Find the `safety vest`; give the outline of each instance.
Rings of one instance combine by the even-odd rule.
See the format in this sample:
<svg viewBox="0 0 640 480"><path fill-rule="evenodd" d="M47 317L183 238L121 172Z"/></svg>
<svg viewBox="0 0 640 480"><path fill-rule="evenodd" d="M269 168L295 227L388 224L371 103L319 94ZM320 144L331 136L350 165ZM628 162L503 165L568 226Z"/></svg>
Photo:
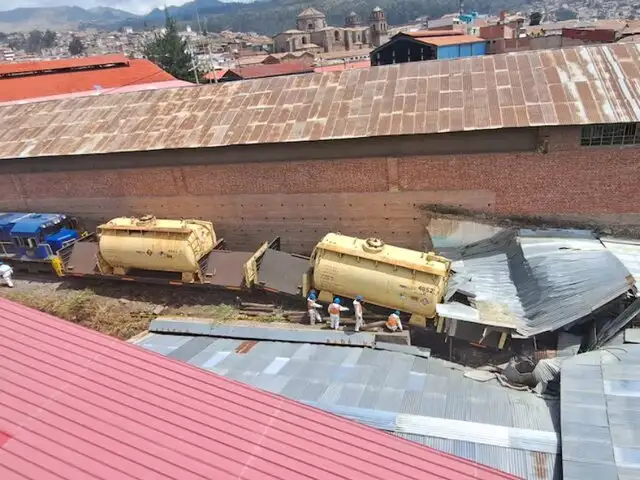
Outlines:
<svg viewBox="0 0 640 480"><path fill-rule="evenodd" d="M310 299L308 299L307 302L307 306L309 310L310 310L315 308L314 303L315 305L315 301Z"/></svg>
<svg viewBox="0 0 640 480"><path fill-rule="evenodd" d="M328 307L328 309L329 313L333 315L338 315L340 312L341 311L339 306L337 304L333 303Z"/></svg>
<svg viewBox="0 0 640 480"><path fill-rule="evenodd" d="M353 302L354 308L354 313L357 315L361 315L362 313L362 306L360 302L356 301Z"/></svg>
<svg viewBox="0 0 640 480"><path fill-rule="evenodd" d="M398 327L400 324L400 320L398 316L394 314L390 314L388 318L386 325L391 328L394 327Z"/></svg>

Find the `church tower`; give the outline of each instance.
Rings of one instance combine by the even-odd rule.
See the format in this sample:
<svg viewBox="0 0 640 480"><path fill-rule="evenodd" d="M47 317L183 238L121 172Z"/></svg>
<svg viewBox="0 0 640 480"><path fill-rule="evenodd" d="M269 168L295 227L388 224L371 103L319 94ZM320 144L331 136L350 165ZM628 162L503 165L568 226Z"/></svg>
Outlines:
<svg viewBox="0 0 640 480"><path fill-rule="evenodd" d="M374 47L378 47L388 41L388 27L385 15L383 11L380 7L375 7L371 13L370 16L371 40Z"/></svg>

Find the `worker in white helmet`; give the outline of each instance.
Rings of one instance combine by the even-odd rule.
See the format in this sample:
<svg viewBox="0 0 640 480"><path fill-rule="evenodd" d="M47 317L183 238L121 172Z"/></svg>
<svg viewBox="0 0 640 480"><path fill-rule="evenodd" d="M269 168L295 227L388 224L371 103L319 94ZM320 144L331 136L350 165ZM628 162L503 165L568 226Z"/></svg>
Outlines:
<svg viewBox="0 0 640 480"><path fill-rule="evenodd" d="M6 283L8 287L13 288L14 286L13 282L11 277L13 273L13 269L9 265L2 263L0 263L0 276L5 283Z"/></svg>
<svg viewBox="0 0 640 480"><path fill-rule="evenodd" d="M330 317L331 327L332 329L336 330L339 328L340 318L340 313L348 311L349 309L340 305L341 301L339 297L335 297L333 303L329 305L328 309Z"/></svg>
<svg viewBox="0 0 640 480"><path fill-rule="evenodd" d="M355 321L355 326L354 330L358 333L363 324L363 309L362 305L363 301L363 297L360 295L358 295L353 302Z"/></svg>
<svg viewBox="0 0 640 480"><path fill-rule="evenodd" d="M316 291L312 290L307 298L307 303L308 313L311 325L315 325L316 322L322 322L322 315L316 310L323 307L320 304L316 303L317 296L316 295Z"/></svg>
<svg viewBox="0 0 640 480"><path fill-rule="evenodd" d="M392 332L401 331L403 330L402 325L400 318L400 312L396 310L394 313L390 314L385 324L385 327Z"/></svg>

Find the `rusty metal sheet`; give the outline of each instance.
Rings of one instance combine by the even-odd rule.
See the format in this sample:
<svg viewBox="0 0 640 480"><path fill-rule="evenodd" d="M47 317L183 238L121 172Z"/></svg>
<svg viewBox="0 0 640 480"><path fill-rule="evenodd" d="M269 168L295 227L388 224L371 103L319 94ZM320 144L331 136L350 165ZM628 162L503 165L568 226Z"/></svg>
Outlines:
<svg viewBox="0 0 640 480"><path fill-rule="evenodd" d="M310 266L309 259L283 252L274 250L267 250L264 255L261 262L258 276L259 284L265 289L291 295L300 295L301 293L303 274L307 272Z"/></svg>
<svg viewBox="0 0 640 480"><path fill-rule="evenodd" d="M97 255L99 250L99 246L97 242L78 242L73 245L69 260L65 266L67 274L72 275L95 275L97 272Z"/></svg>
<svg viewBox="0 0 640 480"><path fill-rule="evenodd" d="M244 274L243 265L250 259L254 252L237 252L221 250L214 250L209 254L207 264L205 271L205 283L215 286L223 287L240 288L244 285Z"/></svg>
<svg viewBox="0 0 640 480"><path fill-rule="evenodd" d="M317 73L206 85L199 88L181 88L117 95L77 98L40 103L0 106L0 158L101 154L118 152L210 147L245 144L325 140L387 135L423 134L496 128L640 121L640 91L636 86L640 81L640 43L626 43L519 52L482 58L467 58L429 62L417 62L324 74ZM495 107L489 120L474 113L486 109L487 98L498 99L500 111ZM438 113L427 121L422 121L427 112ZM404 119L410 112L418 116Z"/></svg>

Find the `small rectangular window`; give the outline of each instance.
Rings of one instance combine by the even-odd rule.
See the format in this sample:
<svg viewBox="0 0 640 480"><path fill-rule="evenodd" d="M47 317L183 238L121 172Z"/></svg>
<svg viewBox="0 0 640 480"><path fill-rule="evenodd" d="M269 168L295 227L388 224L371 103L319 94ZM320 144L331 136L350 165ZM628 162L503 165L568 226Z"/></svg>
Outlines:
<svg viewBox="0 0 640 480"><path fill-rule="evenodd" d="M610 124L590 125L582 127L581 132L581 138L580 142L582 146L600 146L629 145L640 144L640 128L638 123L620 123L618 124Z"/></svg>

